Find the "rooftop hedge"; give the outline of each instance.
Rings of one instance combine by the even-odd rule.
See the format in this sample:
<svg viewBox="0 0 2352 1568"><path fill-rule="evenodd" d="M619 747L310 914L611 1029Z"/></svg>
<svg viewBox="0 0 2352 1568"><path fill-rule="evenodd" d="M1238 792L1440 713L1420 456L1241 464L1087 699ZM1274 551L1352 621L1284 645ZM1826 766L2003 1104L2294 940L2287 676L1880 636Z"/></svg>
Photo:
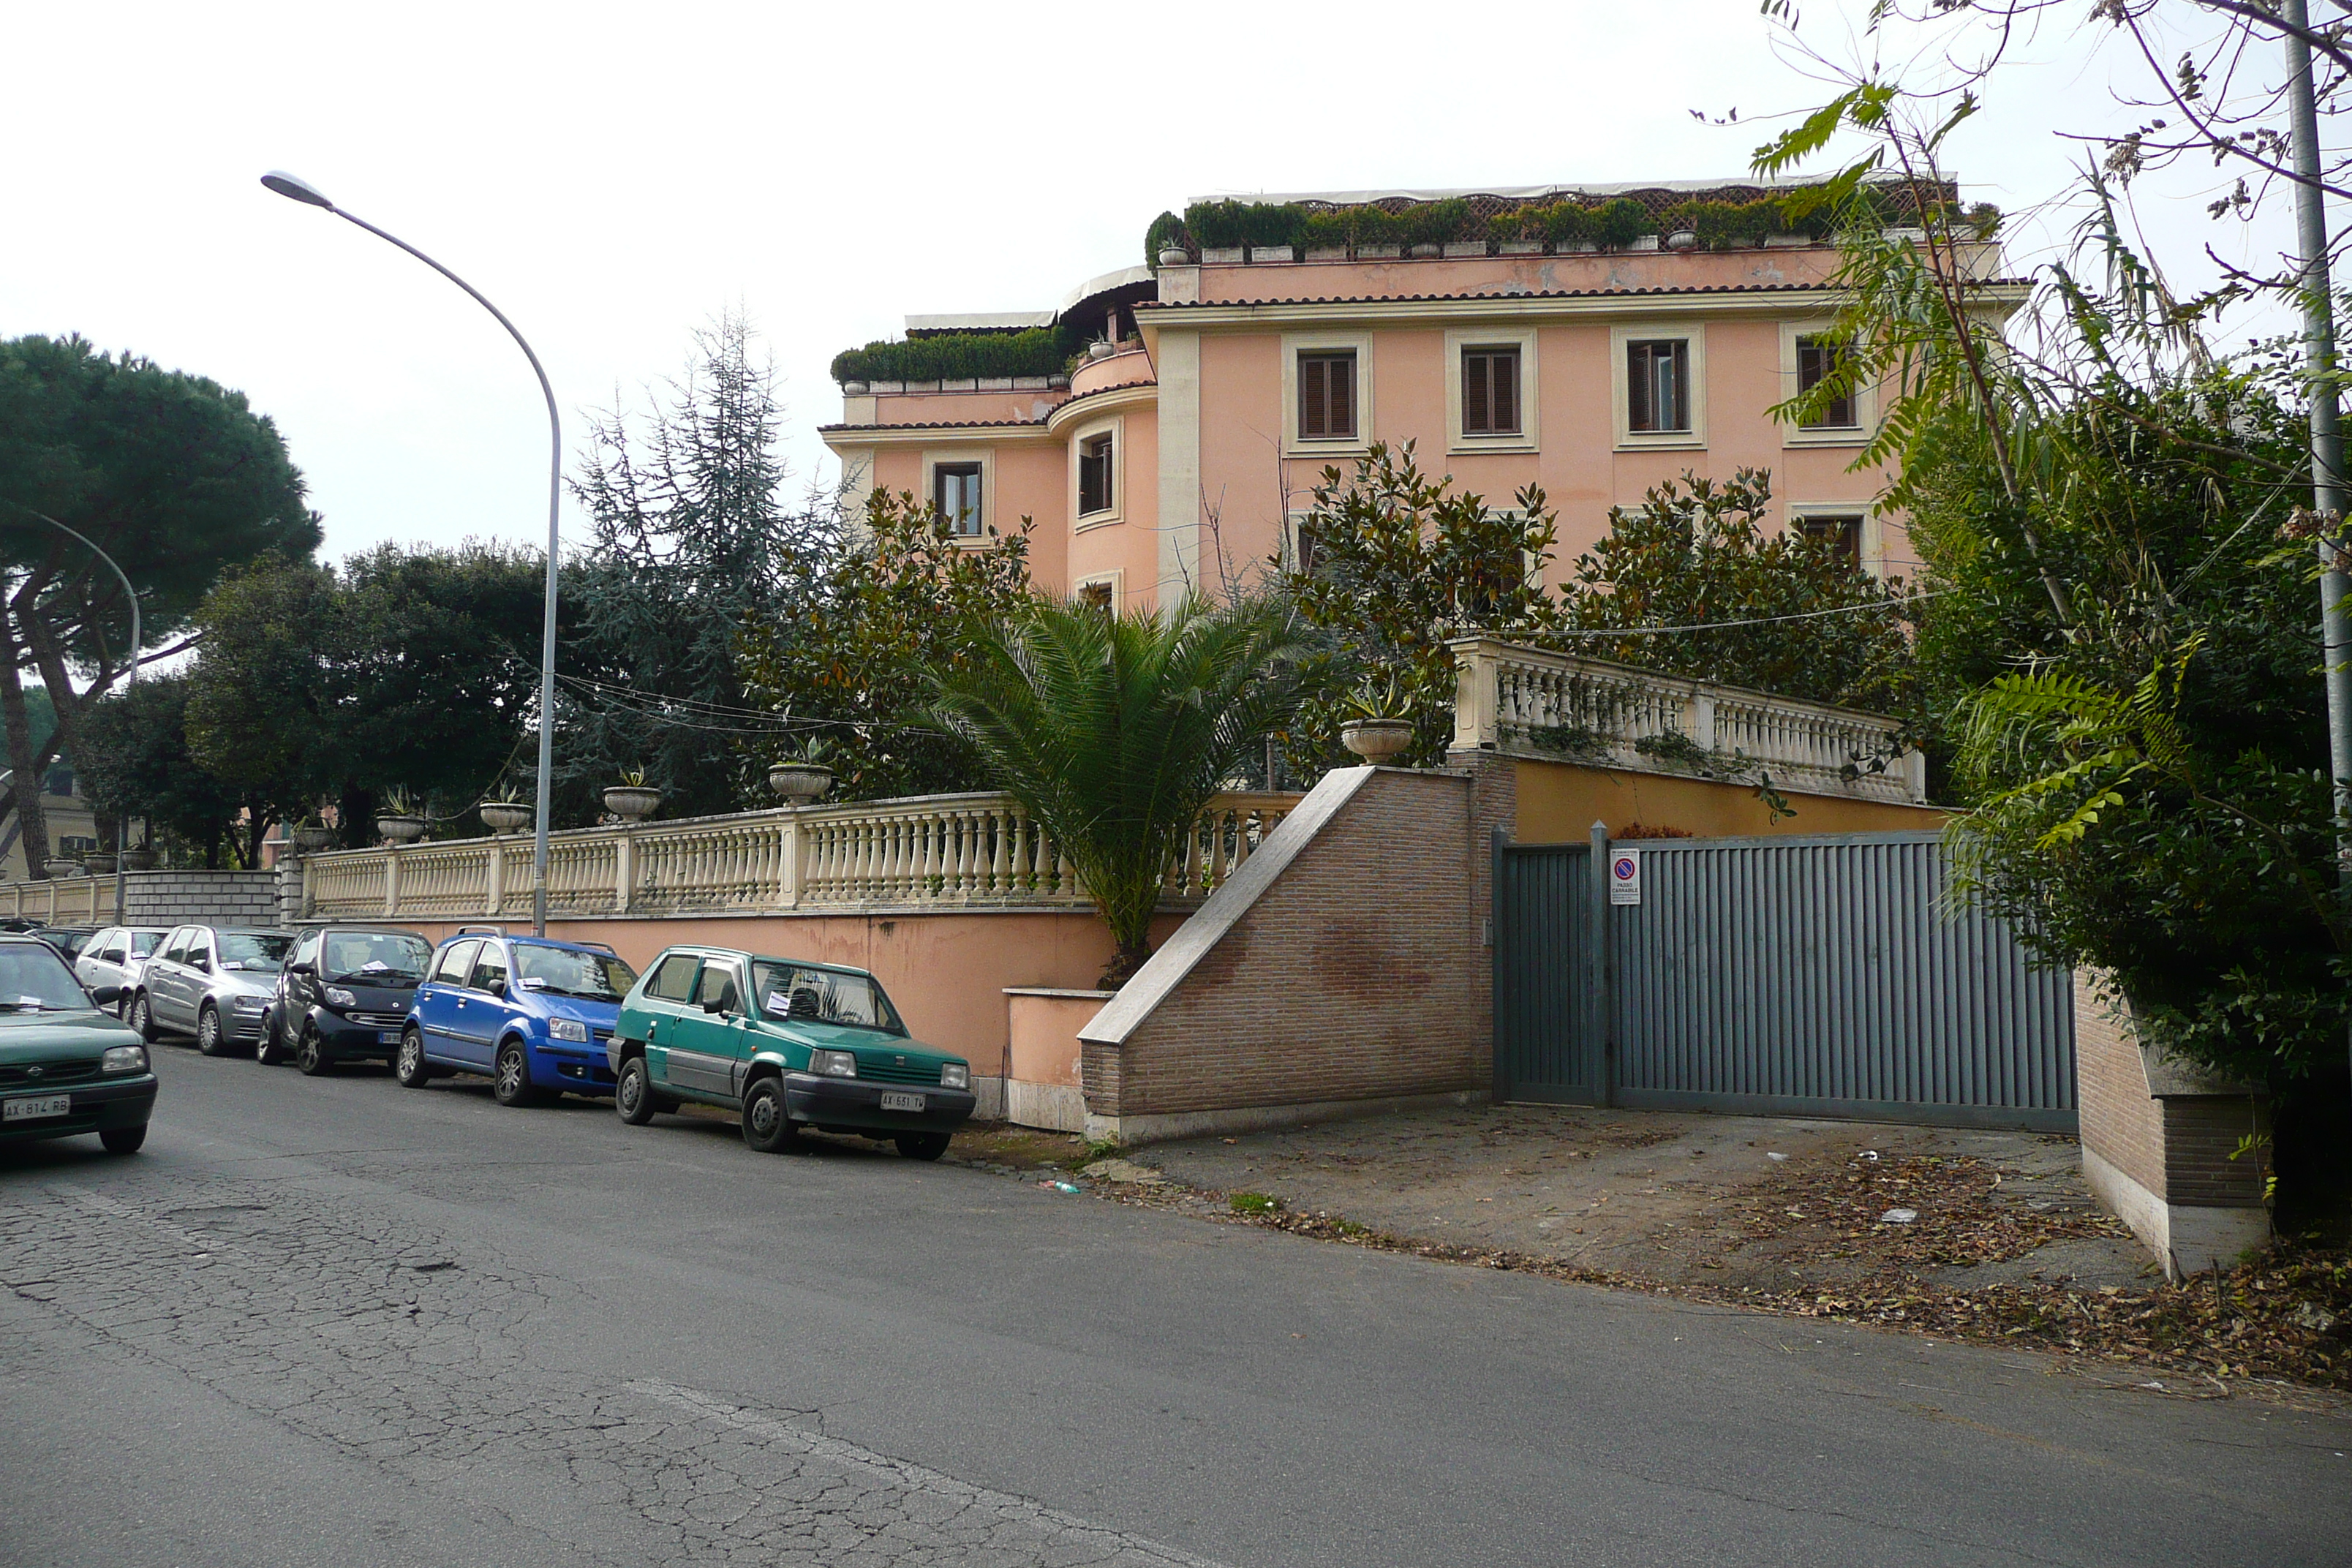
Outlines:
<svg viewBox="0 0 2352 1568"><path fill-rule="evenodd" d="M1078 328L1066 325L1010 331L951 331L929 333L901 341L877 341L837 354L829 368L835 382L920 382L985 377L1048 376L1063 373L1073 357L1084 352L1088 335Z"/></svg>

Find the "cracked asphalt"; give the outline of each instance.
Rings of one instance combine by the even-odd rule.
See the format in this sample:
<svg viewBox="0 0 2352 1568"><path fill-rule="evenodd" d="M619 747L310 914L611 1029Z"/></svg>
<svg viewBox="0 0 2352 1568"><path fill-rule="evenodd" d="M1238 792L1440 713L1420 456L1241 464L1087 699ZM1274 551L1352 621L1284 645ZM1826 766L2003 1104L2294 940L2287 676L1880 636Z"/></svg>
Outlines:
<svg viewBox="0 0 2352 1568"><path fill-rule="evenodd" d="M2352 1425L2342 1410L2090 1381L2038 1359L1660 1300L1344 1247L1050 1191L841 1142L782 1159L751 1154L726 1126L682 1118L629 1130L597 1105L507 1111L464 1080L406 1092L373 1071L320 1079L163 1047L160 1111L144 1154L118 1161L84 1141L0 1152L0 1563L136 1564L1151 1564L2341 1563L2352 1549Z"/></svg>

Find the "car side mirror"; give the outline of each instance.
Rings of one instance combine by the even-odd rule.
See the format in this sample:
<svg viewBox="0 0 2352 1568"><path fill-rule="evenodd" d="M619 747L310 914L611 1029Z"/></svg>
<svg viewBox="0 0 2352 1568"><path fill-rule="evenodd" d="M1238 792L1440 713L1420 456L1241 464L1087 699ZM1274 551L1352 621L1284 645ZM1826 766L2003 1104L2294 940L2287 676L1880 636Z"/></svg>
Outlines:
<svg viewBox="0 0 2352 1568"><path fill-rule="evenodd" d="M295 963L288 965L288 972L291 973L305 974L312 974L316 973L315 966L308 963Z"/></svg>
<svg viewBox="0 0 2352 1568"><path fill-rule="evenodd" d="M706 1014L719 1014L726 1011L726 1002L724 998L708 998L701 1001L699 1005L700 1010Z"/></svg>
<svg viewBox="0 0 2352 1568"><path fill-rule="evenodd" d="M488 982L485 988L489 994L504 997L508 989L507 983L502 979L494 978Z"/></svg>
<svg viewBox="0 0 2352 1568"><path fill-rule="evenodd" d="M112 984L101 984L89 989L90 998L96 1006L104 1007L112 1005L118 1002L122 994L122 987Z"/></svg>

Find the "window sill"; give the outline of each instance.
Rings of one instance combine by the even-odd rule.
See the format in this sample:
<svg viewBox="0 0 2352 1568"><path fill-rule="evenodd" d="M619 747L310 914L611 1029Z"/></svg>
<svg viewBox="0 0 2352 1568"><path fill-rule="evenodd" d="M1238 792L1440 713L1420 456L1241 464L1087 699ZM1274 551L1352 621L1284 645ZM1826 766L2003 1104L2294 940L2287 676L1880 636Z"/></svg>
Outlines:
<svg viewBox="0 0 2352 1568"><path fill-rule="evenodd" d="M1810 429L1784 428L1783 447L1859 447L1866 445L1870 438L1869 433L1859 426L1848 426Z"/></svg>
<svg viewBox="0 0 2352 1568"><path fill-rule="evenodd" d="M1350 458L1369 455L1370 443L1361 437L1334 439L1293 438L1286 442L1284 452L1286 458L1307 459L1325 458Z"/></svg>
<svg viewBox="0 0 2352 1568"><path fill-rule="evenodd" d="M1114 510L1083 514L1074 522L1073 532L1079 533L1124 522L1123 513Z"/></svg>
<svg viewBox="0 0 2352 1568"><path fill-rule="evenodd" d="M1533 436L1523 434L1503 435L1465 435L1456 433L1450 437L1447 450L1449 455L1488 453L1527 454L1539 451L1539 444Z"/></svg>
<svg viewBox="0 0 2352 1568"><path fill-rule="evenodd" d="M1656 449L1670 450L1704 450L1707 445L1705 436L1693 432L1668 432L1664 433L1624 433L1618 437L1615 447L1617 451L1633 451Z"/></svg>

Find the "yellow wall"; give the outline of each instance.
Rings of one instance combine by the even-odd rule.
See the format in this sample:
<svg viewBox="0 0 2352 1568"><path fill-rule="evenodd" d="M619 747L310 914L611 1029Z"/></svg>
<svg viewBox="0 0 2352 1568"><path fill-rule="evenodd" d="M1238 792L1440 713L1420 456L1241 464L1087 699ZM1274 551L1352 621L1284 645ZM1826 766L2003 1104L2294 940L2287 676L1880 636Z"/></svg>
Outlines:
<svg viewBox="0 0 2352 1568"><path fill-rule="evenodd" d="M1521 843L1585 842L1595 819L1606 822L1613 834L1637 823L1645 827L1675 827L1706 837L1940 829L1948 814L1941 809L1792 793L1786 797L1797 814L1776 822L1750 787L1697 779L1622 772L1540 760L1517 759L1517 838Z"/></svg>

